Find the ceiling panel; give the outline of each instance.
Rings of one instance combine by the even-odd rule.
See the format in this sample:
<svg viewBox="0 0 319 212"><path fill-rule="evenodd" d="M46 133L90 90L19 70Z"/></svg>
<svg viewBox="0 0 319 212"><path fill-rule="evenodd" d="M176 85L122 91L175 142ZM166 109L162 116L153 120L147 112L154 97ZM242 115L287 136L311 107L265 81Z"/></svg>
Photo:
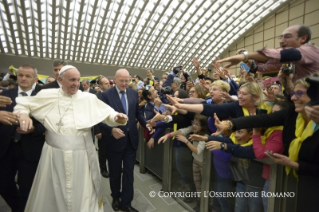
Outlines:
<svg viewBox="0 0 319 212"><path fill-rule="evenodd" d="M206 0L187 0L181 1L174 0L150 1L142 0L131 1L117 0L74 0L70 1L56 0L1 0L0 5L0 53L31 56L43 58L60 59L90 63L96 63L129 67L151 68L166 71L178 64L183 64L185 70L195 71L190 58L197 56L201 58L203 66L207 66L219 55L248 30L255 26L255 24L287 0L251 0L247 1L227 0L210 1Z"/></svg>

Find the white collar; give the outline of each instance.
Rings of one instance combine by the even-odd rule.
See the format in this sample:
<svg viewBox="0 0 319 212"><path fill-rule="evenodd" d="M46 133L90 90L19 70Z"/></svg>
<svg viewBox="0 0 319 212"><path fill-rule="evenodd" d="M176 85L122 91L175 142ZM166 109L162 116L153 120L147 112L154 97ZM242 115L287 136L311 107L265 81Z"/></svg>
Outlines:
<svg viewBox="0 0 319 212"><path fill-rule="evenodd" d="M115 87L118 93L122 92L117 88L117 87L116 85ZM126 93L126 88L124 92Z"/></svg>
<svg viewBox="0 0 319 212"><path fill-rule="evenodd" d="M31 89L27 91L23 91L19 85L18 88L18 97L20 93L20 92L24 92L27 93L28 96L31 96L31 94L34 89L36 85L36 83L34 83Z"/></svg>

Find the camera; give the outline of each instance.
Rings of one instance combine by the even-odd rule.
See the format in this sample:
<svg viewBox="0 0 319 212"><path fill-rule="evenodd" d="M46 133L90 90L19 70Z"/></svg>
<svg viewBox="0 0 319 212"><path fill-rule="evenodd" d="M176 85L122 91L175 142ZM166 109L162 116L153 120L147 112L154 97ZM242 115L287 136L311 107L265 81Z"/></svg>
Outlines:
<svg viewBox="0 0 319 212"><path fill-rule="evenodd" d="M290 73L295 73L295 66L291 63L286 63L284 67L283 67L281 71L283 71L281 72L287 75L292 74Z"/></svg>
<svg viewBox="0 0 319 212"><path fill-rule="evenodd" d="M267 114L267 110L258 108L256 110L256 115Z"/></svg>
<svg viewBox="0 0 319 212"><path fill-rule="evenodd" d="M165 86L167 87L161 88L161 93L163 94L167 94L171 95L173 92L172 88L169 86Z"/></svg>
<svg viewBox="0 0 319 212"><path fill-rule="evenodd" d="M319 105L319 94L318 96L319 90L319 77L309 77L305 79L310 85L308 89L307 90L307 94L311 100L307 105L310 106Z"/></svg>
<svg viewBox="0 0 319 212"><path fill-rule="evenodd" d="M176 74L182 70L184 68L181 66L177 66L173 68L174 75L175 74Z"/></svg>
<svg viewBox="0 0 319 212"><path fill-rule="evenodd" d="M251 66L248 72L251 73L255 74L257 72L258 68L258 67L255 61L253 59L252 61Z"/></svg>
<svg viewBox="0 0 319 212"><path fill-rule="evenodd" d="M210 72L213 70L209 68L208 67L207 71Z"/></svg>
<svg viewBox="0 0 319 212"><path fill-rule="evenodd" d="M132 82L135 82L135 79L132 79Z"/></svg>

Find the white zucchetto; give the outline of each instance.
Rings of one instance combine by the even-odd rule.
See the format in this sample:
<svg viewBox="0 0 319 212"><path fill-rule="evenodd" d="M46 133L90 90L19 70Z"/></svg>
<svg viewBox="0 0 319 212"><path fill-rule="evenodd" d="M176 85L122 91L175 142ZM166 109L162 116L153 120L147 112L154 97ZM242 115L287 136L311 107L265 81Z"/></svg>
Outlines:
<svg viewBox="0 0 319 212"><path fill-rule="evenodd" d="M71 68L77 69L77 68L71 65L67 65L65 66L64 66L60 69L59 76L64 72L69 69L73 69Z"/></svg>

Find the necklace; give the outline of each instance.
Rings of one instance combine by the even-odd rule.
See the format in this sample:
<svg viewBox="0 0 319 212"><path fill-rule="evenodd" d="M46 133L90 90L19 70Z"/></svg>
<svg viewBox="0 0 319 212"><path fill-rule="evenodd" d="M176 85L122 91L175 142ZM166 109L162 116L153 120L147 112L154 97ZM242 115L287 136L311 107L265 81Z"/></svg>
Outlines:
<svg viewBox="0 0 319 212"><path fill-rule="evenodd" d="M60 101L59 94L59 90L58 92L58 105L59 115L60 117L59 122L56 123L56 124L58 127L58 131L60 132L61 127L64 126L63 121L62 123L62 118L64 117L66 113L69 109L73 101L73 97L71 103L69 105L63 115L64 116L61 116L59 102ZM62 100L62 97L61 98Z"/></svg>

